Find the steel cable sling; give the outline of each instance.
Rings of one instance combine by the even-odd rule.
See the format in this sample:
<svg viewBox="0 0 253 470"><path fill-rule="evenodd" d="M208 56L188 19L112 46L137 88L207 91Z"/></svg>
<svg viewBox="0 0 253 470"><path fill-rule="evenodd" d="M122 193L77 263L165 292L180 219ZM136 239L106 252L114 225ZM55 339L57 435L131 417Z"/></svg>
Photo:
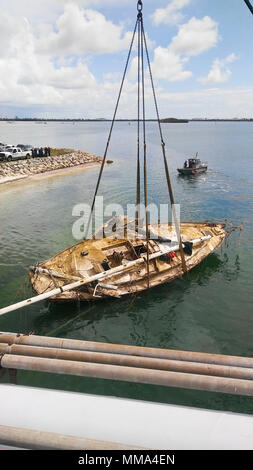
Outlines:
<svg viewBox="0 0 253 470"><path fill-rule="evenodd" d="M168 166L165 149L165 143L163 137L157 101L154 84L149 55L144 27L142 13L140 12L141 31L142 41L144 41L145 48L148 66L151 84L155 106L161 141L162 150L166 177L169 194L176 231L179 247L183 270L186 274L187 269L180 230L180 225L177 216L175 208L175 202L172 188ZM142 0L137 3L142 5ZM145 153L145 146L144 151Z"/></svg>
<svg viewBox="0 0 253 470"><path fill-rule="evenodd" d="M248 0L244 0L245 3L253 15L253 7L250 1Z"/></svg>
<svg viewBox="0 0 253 470"><path fill-rule="evenodd" d="M177 218L174 205L175 204L165 151L165 144L163 138L157 102L151 68L144 28L142 11L143 5L141 0L138 0L137 7L138 13L136 22L123 76L109 133L105 151L102 162L92 203L91 210L85 234L86 239L92 219L96 198L100 184L106 160L108 150L114 125L123 88L135 37L138 26L138 99L137 140L137 172L136 195L136 219L135 226L138 230L140 211L140 74L142 81L142 102L143 124L144 167L144 188L145 210L147 253L148 288L149 286L149 225L148 202L147 177L147 163L146 140L146 134L145 97L144 82L145 78L144 67L144 48L145 48L152 87L161 141L165 170L171 205L172 207L182 263L183 271L187 272L179 224Z"/></svg>
<svg viewBox="0 0 253 470"><path fill-rule="evenodd" d="M142 105L143 127L143 149L144 177L144 191L145 213L146 238L147 258L147 283L149 289L149 241L150 237L149 232L149 224L148 201L147 173L147 156L146 133L146 122L145 99L145 84L144 61L144 48L143 25L142 6L142 2L143 1L139 0L137 6L138 12L138 16L137 18L140 25L140 30L141 34L140 40L141 52L140 50L141 60L141 67L142 89Z"/></svg>
<svg viewBox="0 0 253 470"><path fill-rule="evenodd" d="M136 193L136 205L135 226L135 230L136 234L138 234L140 214L140 50L141 44L140 46L141 32L141 25L139 19L139 12L137 17L138 27L138 92L137 115L137 170ZM138 5L137 8L138 10Z"/></svg>
<svg viewBox="0 0 253 470"><path fill-rule="evenodd" d="M115 121L122 92L123 86L124 84L127 71L132 50L136 32L137 28L138 20L137 18L136 22L131 42L126 63L120 88L113 117L106 146L101 166L98 178L92 203L91 208L91 210L87 225L85 234L84 239L86 239L88 234L91 222L95 204L96 198L100 184L105 164L108 150Z"/></svg>

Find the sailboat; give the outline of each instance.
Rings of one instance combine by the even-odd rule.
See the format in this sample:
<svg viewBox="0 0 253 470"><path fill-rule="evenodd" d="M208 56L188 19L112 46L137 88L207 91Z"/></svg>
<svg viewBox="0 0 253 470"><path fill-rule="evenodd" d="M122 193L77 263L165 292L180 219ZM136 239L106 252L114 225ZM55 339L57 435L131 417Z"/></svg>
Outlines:
<svg viewBox="0 0 253 470"><path fill-rule="evenodd" d="M31 268L30 273L30 279L33 287L38 294L49 293L53 288L64 289L57 294L50 297L51 301L95 300L107 297L119 297L143 291L172 280L182 275L193 268L212 252L223 242L227 235L225 224L203 222L183 223L179 224L174 211L174 224L159 223L153 225L149 223L147 207L147 166L146 149L144 67L144 52L146 52L147 62L153 91L162 146L162 150L172 210L174 206L174 199L167 162L152 74L143 22L142 7L142 2L138 1L137 8L138 12L137 19L114 115L108 141L109 143L112 131L136 32L138 36L138 103L137 136L137 187L136 208L140 206L140 126L143 125L144 151L144 181L146 218L144 226L141 230L138 209L136 215L136 219L130 222L124 217L109 221L102 229L100 236L96 236L89 240L85 240L61 252L50 259ZM108 143L99 176L92 207L93 210L98 189L107 155ZM117 227L111 237L104 235L110 225ZM76 288L64 288L77 282L82 284ZM140 112L142 107L142 117Z"/></svg>
<svg viewBox="0 0 253 470"><path fill-rule="evenodd" d="M53 288L61 288L68 287L73 283L80 282L80 286L74 289L63 291L51 297L51 301L63 302L77 300L94 300L111 297L119 298L123 296L140 292L170 281L183 275L184 271L178 242L177 242L173 225L163 224L149 225L149 231L155 237L147 242L146 237L139 236L124 217L116 222L121 226L112 238L102 238L85 240L65 250L43 263L31 268L30 277L33 287L38 294L51 292ZM181 223L180 227L186 270L191 270L222 243L226 236L225 224L216 224L208 223ZM115 225L115 219L111 219L101 230L112 224ZM128 238L123 237L126 226L128 233Z"/></svg>
<svg viewBox="0 0 253 470"><path fill-rule="evenodd" d="M0 315L45 299L59 302L97 300L105 298L116 298L145 291L161 284L169 282L183 275L196 266L219 246L225 239L229 233L224 223L202 222L185 222L179 223L168 166L158 107L144 28L142 10L142 0L137 3L137 18L115 109L103 158L99 173L86 230L87 234L92 223L93 212L107 156L109 146L136 33L138 37L138 99L137 142L136 211L135 218L130 220L123 216L112 219L102 226L100 231L59 253L53 257L30 268L29 274L31 283L37 295L31 298L0 310ZM145 101L145 80L144 55L145 54L150 77L158 123L165 174L173 217L173 223L164 223L158 220L156 224L150 223L148 207L147 155ZM145 221L141 220L140 214L141 194L141 174L140 170L141 150L143 150ZM143 149L141 145L141 127L142 125ZM108 229L111 235L107 237Z"/></svg>

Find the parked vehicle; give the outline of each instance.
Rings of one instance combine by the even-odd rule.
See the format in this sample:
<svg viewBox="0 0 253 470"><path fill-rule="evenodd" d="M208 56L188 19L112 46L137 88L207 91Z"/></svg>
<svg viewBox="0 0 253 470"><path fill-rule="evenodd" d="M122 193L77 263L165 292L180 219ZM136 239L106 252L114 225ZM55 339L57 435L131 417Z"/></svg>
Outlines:
<svg viewBox="0 0 253 470"><path fill-rule="evenodd" d="M4 144L0 146L1 147L1 151L6 151L10 149L15 147L15 145L5 144Z"/></svg>
<svg viewBox="0 0 253 470"><path fill-rule="evenodd" d="M32 145L28 144L18 144L16 147L20 148L22 151L31 151L34 147Z"/></svg>
<svg viewBox="0 0 253 470"><path fill-rule="evenodd" d="M31 157L31 151L22 151L20 148L16 147L9 147L7 150L7 148L3 151L1 153L1 160L8 161L19 159L27 158L27 159Z"/></svg>
<svg viewBox="0 0 253 470"><path fill-rule="evenodd" d="M4 152L0 152L0 161L6 161L6 153Z"/></svg>

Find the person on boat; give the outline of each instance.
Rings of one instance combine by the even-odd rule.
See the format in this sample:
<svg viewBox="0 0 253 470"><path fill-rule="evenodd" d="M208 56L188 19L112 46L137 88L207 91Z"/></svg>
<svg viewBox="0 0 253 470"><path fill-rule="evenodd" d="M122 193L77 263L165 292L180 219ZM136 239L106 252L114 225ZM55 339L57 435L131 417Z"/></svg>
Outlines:
<svg viewBox="0 0 253 470"><path fill-rule="evenodd" d="M187 159L184 163L184 168L187 168Z"/></svg>

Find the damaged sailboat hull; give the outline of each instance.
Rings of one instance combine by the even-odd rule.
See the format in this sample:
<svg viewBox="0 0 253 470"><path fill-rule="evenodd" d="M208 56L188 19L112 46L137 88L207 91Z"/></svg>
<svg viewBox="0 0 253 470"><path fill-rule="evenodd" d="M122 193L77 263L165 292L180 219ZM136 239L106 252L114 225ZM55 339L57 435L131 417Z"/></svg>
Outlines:
<svg viewBox="0 0 253 470"><path fill-rule="evenodd" d="M147 243L146 237L132 228L126 230L126 224L116 231L112 231L110 236L105 236L106 225L96 234L95 238L83 241L65 250L48 260L30 269L30 280L35 291L40 294L50 291L56 287L60 288L76 281L83 281L86 283L76 289L63 292L49 299L57 302L97 300L108 297L119 298L125 295L141 292L180 277L184 274L177 238L172 224L148 225L151 236ZM180 223L181 236L184 248L187 271L195 267L221 244L227 235L225 224L217 223L191 223ZM149 254L149 270L147 264L147 249ZM100 279L89 282L94 276Z"/></svg>

